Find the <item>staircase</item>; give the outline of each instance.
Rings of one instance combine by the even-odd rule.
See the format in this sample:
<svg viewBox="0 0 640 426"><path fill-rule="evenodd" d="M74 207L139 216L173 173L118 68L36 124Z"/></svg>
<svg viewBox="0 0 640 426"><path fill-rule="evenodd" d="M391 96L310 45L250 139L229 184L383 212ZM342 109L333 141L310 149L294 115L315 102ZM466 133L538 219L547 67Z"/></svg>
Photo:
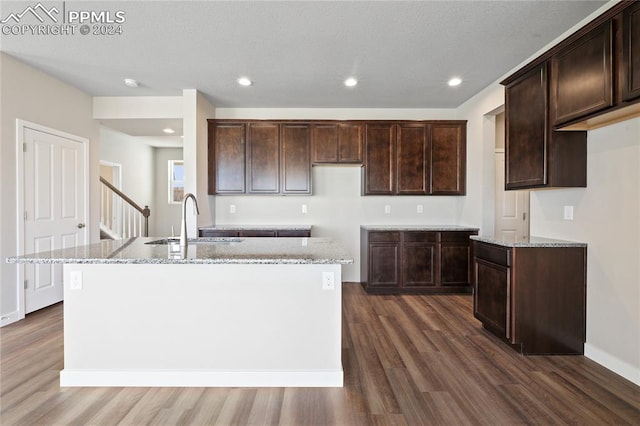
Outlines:
<svg viewBox="0 0 640 426"><path fill-rule="evenodd" d="M123 239L148 236L148 222L150 214L150 210L147 206L141 207L118 189L101 176L100 178L101 186L100 233L101 239Z"/></svg>

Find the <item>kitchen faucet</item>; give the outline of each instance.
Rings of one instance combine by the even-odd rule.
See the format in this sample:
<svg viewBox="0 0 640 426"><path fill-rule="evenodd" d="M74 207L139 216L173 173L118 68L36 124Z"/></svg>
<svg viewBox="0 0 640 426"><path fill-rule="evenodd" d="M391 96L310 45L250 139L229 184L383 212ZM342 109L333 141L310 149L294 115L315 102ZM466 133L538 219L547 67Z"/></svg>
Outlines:
<svg viewBox="0 0 640 426"><path fill-rule="evenodd" d="M186 211L186 207L187 201L190 197L193 201L195 213L199 215L199 210L197 202L195 195L191 193L186 193L182 201L182 218L181 225L180 242L180 246L187 246L188 237L187 236Z"/></svg>

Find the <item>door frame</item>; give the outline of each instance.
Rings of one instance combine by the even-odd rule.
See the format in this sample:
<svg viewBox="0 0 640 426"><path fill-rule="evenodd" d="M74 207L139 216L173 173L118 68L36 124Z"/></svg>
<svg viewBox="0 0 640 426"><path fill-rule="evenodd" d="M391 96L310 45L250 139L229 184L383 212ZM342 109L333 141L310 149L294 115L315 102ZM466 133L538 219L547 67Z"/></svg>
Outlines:
<svg viewBox="0 0 640 426"><path fill-rule="evenodd" d="M89 161L90 156L89 154L90 146L89 139L68 133L51 128L21 119L16 119L16 238L17 255L24 255L25 239L24 241L25 229L24 216L25 212L24 199L24 137L25 129L30 129L71 140L80 143L83 150L84 169L83 172L85 177L83 190L84 200L84 217L83 221L86 225L83 231L85 243L88 241L88 230L91 229L89 221L90 217L89 210L90 206ZM24 319L25 315L26 305L24 284L25 266L18 263L16 284L18 289L18 320Z"/></svg>

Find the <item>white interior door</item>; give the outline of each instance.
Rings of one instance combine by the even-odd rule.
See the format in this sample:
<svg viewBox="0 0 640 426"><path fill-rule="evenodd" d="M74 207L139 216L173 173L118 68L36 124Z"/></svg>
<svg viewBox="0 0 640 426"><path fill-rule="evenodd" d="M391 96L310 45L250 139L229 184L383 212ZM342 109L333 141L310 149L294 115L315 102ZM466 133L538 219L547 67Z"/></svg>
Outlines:
<svg viewBox="0 0 640 426"><path fill-rule="evenodd" d="M505 154L503 150L497 150L495 155L496 195L496 210L495 235L507 241L514 242L526 240L529 235L529 191L505 191Z"/></svg>
<svg viewBox="0 0 640 426"><path fill-rule="evenodd" d="M86 244L87 239L86 216L86 143L39 129L30 128L25 126L23 130L23 156L24 254L71 247ZM62 267L58 264L24 265L25 295L25 312L29 313L63 300Z"/></svg>

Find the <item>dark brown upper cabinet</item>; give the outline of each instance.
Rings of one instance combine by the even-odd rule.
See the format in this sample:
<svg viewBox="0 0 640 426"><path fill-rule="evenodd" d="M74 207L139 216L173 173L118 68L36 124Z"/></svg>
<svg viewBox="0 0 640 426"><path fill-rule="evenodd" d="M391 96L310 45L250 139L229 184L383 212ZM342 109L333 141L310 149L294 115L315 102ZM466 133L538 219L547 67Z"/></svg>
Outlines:
<svg viewBox="0 0 640 426"><path fill-rule="evenodd" d="M283 194L311 194L311 179L310 156L311 147L310 138L310 126L307 124L282 124L281 149L281 179L282 187L281 189Z"/></svg>
<svg viewBox="0 0 640 426"><path fill-rule="evenodd" d="M431 134L430 141L430 174L426 175L427 183L430 187L429 193L433 195L464 195L466 191L466 125L462 123L434 123L430 125Z"/></svg>
<svg viewBox="0 0 640 426"><path fill-rule="evenodd" d="M609 20L568 45L551 58L551 78L550 82L551 98L551 115L552 125L557 126L581 118L610 107L614 105L613 62L613 21Z"/></svg>
<svg viewBox="0 0 640 426"><path fill-rule="evenodd" d="M563 132L553 131L548 121L548 66L546 61L515 80L508 83L505 90L506 133L505 152L505 189L517 189L553 187L586 187L586 132Z"/></svg>
<svg viewBox="0 0 640 426"><path fill-rule="evenodd" d="M365 133L365 163L363 171L364 195L464 195L466 175L466 122L458 121L432 121L428 122L367 122Z"/></svg>
<svg viewBox="0 0 640 426"><path fill-rule="evenodd" d="M280 186L280 125L276 123L250 123L248 126L248 149L247 162L248 166L247 187L249 193L258 194L279 194Z"/></svg>
<svg viewBox="0 0 640 426"><path fill-rule="evenodd" d="M319 123L312 125L311 135L313 155L312 160L313 164L362 164L363 160L363 124L359 123Z"/></svg>
<svg viewBox="0 0 640 426"><path fill-rule="evenodd" d="M633 6L624 11L623 16L623 48L621 74L622 85L622 99L625 101L630 101L640 97L640 3L636 2Z"/></svg>
<svg viewBox="0 0 640 426"><path fill-rule="evenodd" d="M402 195L426 195L428 191L428 176L427 171L428 165L429 139L429 126L424 124L398 124L396 127L396 171L397 175L396 190L397 194Z"/></svg>
<svg viewBox="0 0 640 426"><path fill-rule="evenodd" d="M632 1L621 1L525 66L503 81L502 84L509 85L544 64L548 64L548 119L552 130L572 131L590 130L632 118L640 116L640 12L640 3Z"/></svg>
<svg viewBox="0 0 640 426"><path fill-rule="evenodd" d="M310 125L306 123L288 123L269 121L209 120L209 194L311 194L311 148Z"/></svg>
<svg viewBox="0 0 640 426"><path fill-rule="evenodd" d="M216 124L209 121L209 143L208 147L209 153L209 194L241 194L245 193L246 183L245 175L246 155L246 124L242 123L224 123Z"/></svg>
<svg viewBox="0 0 640 426"><path fill-rule="evenodd" d="M395 174L396 162L395 125L386 123L367 123L365 133L365 167L363 168L364 178L364 195L393 195L395 192Z"/></svg>

